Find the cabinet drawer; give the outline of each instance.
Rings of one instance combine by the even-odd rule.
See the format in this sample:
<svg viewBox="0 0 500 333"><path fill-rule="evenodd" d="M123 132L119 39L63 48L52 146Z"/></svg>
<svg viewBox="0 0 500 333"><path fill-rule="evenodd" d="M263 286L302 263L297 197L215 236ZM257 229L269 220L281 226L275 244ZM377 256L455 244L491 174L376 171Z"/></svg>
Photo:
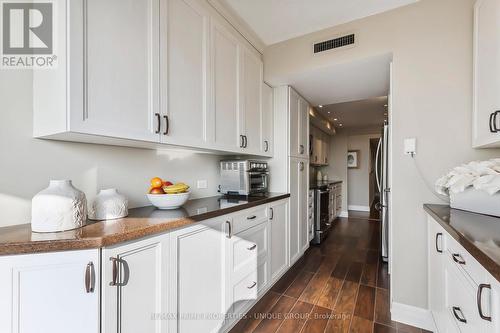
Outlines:
<svg viewBox="0 0 500 333"><path fill-rule="evenodd" d="M238 234L233 239L233 261L232 265L234 274L235 273L241 270L255 270L257 264L258 258L267 256L268 248L268 242L267 223L263 223Z"/></svg>
<svg viewBox="0 0 500 333"><path fill-rule="evenodd" d="M447 255L450 261L454 262L458 266L465 272L469 275L472 280L477 284L480 284L483 279L484 273L484 268L473 258L471 254L464 249L456 240L450 237L447 237L446 245L449 252Z"/></svg>
<svg viewBox="0 0 500 333"><path fill-rule="evenodd" d="M259 291L267 285L267 266L265 262L263 262L251 272L245 276L238 282L234 285L233 290L233 312L237 313L249 302L253 301L258 298Z"/></svg>
<svg viewBox="0 0 500 333"><path fill-rule="evenodd" d="M449 315L462 333L471 333L482 332L484 325L484 321L480 318L477 310L476 295L476 289L469 281L461 270L451 261L447 261L445 265L446 307Z"/></svg>
<svg viewBox="0 0 500 333"><path fill-rule="evenodd" d="M237 234L252 227L262 223L267 220L267 206L263 205L253 209L247 210L243 213L233 216L233 234Z"/></svg>

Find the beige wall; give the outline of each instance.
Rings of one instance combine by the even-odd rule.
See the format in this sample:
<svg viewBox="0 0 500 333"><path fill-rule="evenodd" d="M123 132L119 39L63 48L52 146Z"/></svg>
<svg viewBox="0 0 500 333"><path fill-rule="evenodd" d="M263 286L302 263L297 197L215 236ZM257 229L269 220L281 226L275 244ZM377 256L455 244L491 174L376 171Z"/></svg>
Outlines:
<svg viewBox="0 0 500 333"><path fill-rule="evenodd" d="M41 140L32 138L32 84L30 71L18 70L0 70L0 226L26 223L30 222L31 199L34 194L46 187L50 179L72 179L76 187L86 192L87 196L91 197L101 188L115 187L129 197L131 206L141 206L149 204L144 195L148 188L149 179L155 175L174 181L183 181L196 188L196 180L208 179L208 190L193 189L193 197L201 197L215 195L219 179L218 162L220 157L213 155L194 154L187 152L161 151Z"/></svg>
<svg viewBox="0 0 500 333"><path fill-rule="evenodd" d="M348 198L348 206L362 206L368 208L370 204L369 199L369 187L370 159L370 139L375 138L379 138L381 134L367 134L363 135L348 135L347 150L359 150L359 168L351 168L347 170Z"/></svg>
<svg viewBox="0 0 500 333"><path fill-rule="evenodd" d="M456 164L475 159L482 159L500 155L499 150L475 150L471 148L472 60L473 0L421 0L415 4L270 46L265 51L265 80L271 83L286 83L287 76L340 63L391 52L393 56L394 81L392 123L392 146L393 150L392 183L393 262L392 275L392 296L394 301L423 308L427 307L426 250L426 223L422 203L437 201L429 191L415 169L412 159L403 154L403 138L408 137L417 137L417 159L426 178L432 182ZM347 31L356 31L359 44L355 48L314 56L311 52L311 43Z"/></svg>

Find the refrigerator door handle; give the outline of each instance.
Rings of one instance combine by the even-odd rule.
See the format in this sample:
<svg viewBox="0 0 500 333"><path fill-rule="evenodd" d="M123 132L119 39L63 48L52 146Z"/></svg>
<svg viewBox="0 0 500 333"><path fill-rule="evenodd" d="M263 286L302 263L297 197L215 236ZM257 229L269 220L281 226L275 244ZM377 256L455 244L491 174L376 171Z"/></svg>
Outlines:
<svg viewBox="0 0 500 333"><path fill-rule="evenodd" d="M380 138L379 141L377 148L376 154L375 167L375 172L377 185L379 192L381 192L381 188L379 172L379 167L378 169L379 161L379 157L381 150L380 150L381 148L382 138Z"/></svg>

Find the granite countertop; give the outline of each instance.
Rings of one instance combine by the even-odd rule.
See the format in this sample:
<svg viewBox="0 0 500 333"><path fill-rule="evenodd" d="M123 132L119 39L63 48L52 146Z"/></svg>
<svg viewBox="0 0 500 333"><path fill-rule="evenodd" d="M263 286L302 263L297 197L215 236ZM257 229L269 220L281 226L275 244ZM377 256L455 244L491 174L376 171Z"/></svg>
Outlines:
<svg viewBox="0 0 500 333"><path fill-rule="evenodd" d="M342 183L342 180L329 180L325 181L315 181L310 183L309 185L309 189L315 189L321 186L327 186L331 184L337 184Z"/></svg>
<svg viewBox="0 0 500 333"><path fill-rule="evenodd" d="M437 205L425 204L424 208L453 238L457 241L495 278L500 282L500 218L454 209L446 205Z"/></svg>
<svg viewBox="0 0 500 333"><path fill-rule="evenodd" d="M269 193L265 196L245 197L233 197L217 196L190 200L181 208L174 210L159 210L152 206L130 209L128 217L120 219L97 222L92 222L81 228L69 231L53 233L32 233L30 224L24 224L0 228L0 255L46 252L98 248L108 246L190 225L205 220L286 198L291 195L280 193Z"/></svg>

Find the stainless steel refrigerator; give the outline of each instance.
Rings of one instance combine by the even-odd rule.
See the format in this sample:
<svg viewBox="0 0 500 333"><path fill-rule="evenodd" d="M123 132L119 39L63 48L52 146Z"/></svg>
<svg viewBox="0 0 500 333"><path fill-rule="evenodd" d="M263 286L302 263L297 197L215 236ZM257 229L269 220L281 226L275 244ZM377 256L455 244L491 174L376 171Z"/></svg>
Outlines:
<svg viewBox="0 0 500 333"><path fill-rule="evenodd" d="M378 145L376 157L376 177L378 189L380 196L380 202L377 208L380 210L381 220L381 251L382 259L386 262L388 261L389 251L389 199L390 191L388 175L388 152L389 154L388 145L389 141L388 124L385 122L380 140Z"/></svg>

